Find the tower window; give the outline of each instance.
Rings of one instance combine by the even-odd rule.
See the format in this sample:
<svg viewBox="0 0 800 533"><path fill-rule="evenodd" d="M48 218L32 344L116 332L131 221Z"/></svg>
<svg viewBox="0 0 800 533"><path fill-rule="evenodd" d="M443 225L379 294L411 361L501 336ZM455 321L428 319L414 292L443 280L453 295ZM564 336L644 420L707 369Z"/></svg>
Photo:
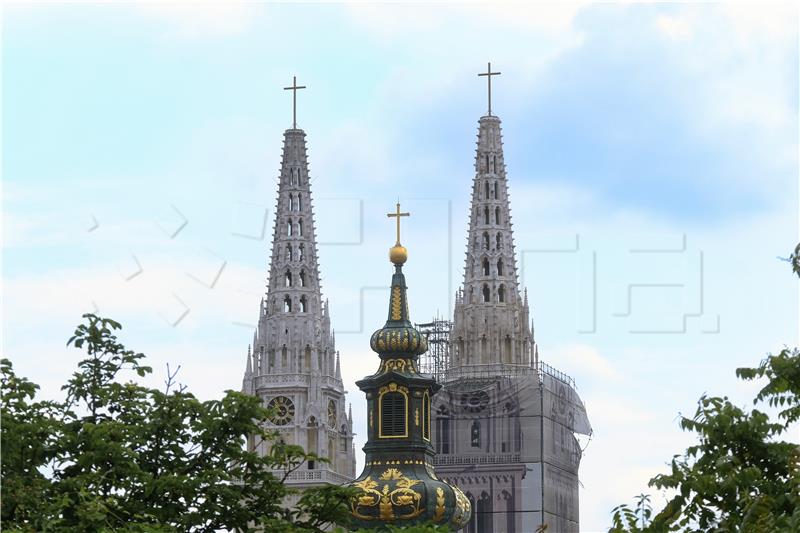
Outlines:
<svg viewBox="0 0 800 533"><path fill-rule="evenodd" d="M291 245L287 245L286 250L286 261L290 261L293 259L292 256L292 249Z"/></svg>
<svg viewBox="0 0 800 533"><path fill-rule="evenodd" d="M488 232L484 232L483 235L483 248L487 250L489 249L490 240Z"/></svg>
<svg viewBox="0 0 800 533"><path fill-rule="evenodd" d="M291 312L292 310L292 303L291 299L287 294L284 299L284 304L283 308L284 312Z"/></svg>
<svg viewBox="0 0 800 533"><path fill-rule="evenodd" d="M497 274L501 276L503 275L503 263L502 259L498 259L497 264Z"/></svg>
<svg viewBox="0 0 800 533"><path fill-rule="evenodd" d="M493 183L493 196L496 200L498 196L498 185L496 181L494 182Z"/></svg>
<svg viewBox="0 0 800 533"><path fill-rule="evenodd" d="M489 224L489 209L487 205L485 208L484 206L484 222L485 224Z"/></svg>
<svg viewBox="0 0 800 533"><path fill-rule="evenodd" d="M489 156L487 153L485 156L485 171L488 172L489 172Z"/></svg>
<svg viewBox="0 0 800 533"><path fill-rule="evenodd" d="M500 233L498 232L496 235L496 248L499 249L497 250L502 249L502 237Z"/></svg>
<svg viewBox="0 0 800 533"><path fill-rule="evenodd" d="M299 246L299 260L303 260L305 256L304 251L304 246L305 245L301 244Z"/></svg>
<svg viewBox="0 0 800 533"><path fill-rule="evenodd" d="M482 290L483 294L483 301L485 302L489 302L490 300L490 290L488 286L484 285Z"/></svg>
<svg viewBox="0 0 800 533"><path fill-rule="evenodd" d="M498 290L498 298L499 302L504 302L505 300L505 288L502 284Z"/></svg>
<svg viewBox="0 0 800 533"><path fill-rule="evenodd" d="M300 286L303 287L306 285L306 280L304 271L301 270L299 277Z"/></svg>
<svg viewBox="0 0 800 533"><path fill-rule="evenodd" d="M287 270L285 274L285 286L287 287L291 287L292 285L292 276L291 272Z"/></svg>
<svg viewBox="0 0 800 533"><path fill-rule="evenodd" d="M305 296L300 297L300 312L304 313L307 312L307 300Z"/></svg>
<svg viewBox="0 0 800 533"><path fill-rule="evenodd" d="M484 197L485 199L489 199L490 189L489 183L488 181L484 183Z"/></svg>
<svg viewBox="0 0 800 533"><path fill-rule="evenodd" d="M422 419L422 433L424 439L430 441L430 397L428 392L426 391L423 396L422 407L423 414Z"/></svg>
<svg viewBox="0 0 800 533"><path fill-rule="evenodd" d="M481 437L480 434L480 424L476 419L471 426L471 446L480 448L480 442Z"/></svg>
<svg viewBox="0 0 800 533"><path fill-rule="evenodd" d="M298 224L298 234L299 236L303 236L303 220L301 219L299 219ZM499 207L498 209L498 214L499 212Z"/></svg>
<svg viewBox="0 0 800 533"><path fill-rule="evenodd" d="M380 438L407 437L407 398L404 393L397 391L390 391L382 394L379 400Z"/></svg>
<svg viewBox="0 0 800 533"><path fill-rule="evenodd" d="M484 276L488 276L490 275L490 271L489 262L487 258L484 258L482 263L483 271Z"/></svg>
<svg viewBox="0 0 800 533"><path fill-rule="evenodd" d="M287 236L291 237L293 233L293 222L291 218L288 220L287 229Z"/></svg>
<svg viewBox="0 0 800 533"><path fill-rule="evenodd" d="M495 210L495 221L497 225L501 224L501 211L499 207L496 207ZM302 236L302 232L301 230L301 234Z"/></svg>
<svg viewBox="0 0 800 533"><path fill-rule="evenodd" d="M294 199L294 195L290 193L289 196L289 209L290 211L294 211L295 210Z"/></svg>
<svg viewBox="0 0 800 533"><path fill-rule="evenodd" d="M297 198L297 209L298 211L302 210L302 195L298 193Z"/></svg>

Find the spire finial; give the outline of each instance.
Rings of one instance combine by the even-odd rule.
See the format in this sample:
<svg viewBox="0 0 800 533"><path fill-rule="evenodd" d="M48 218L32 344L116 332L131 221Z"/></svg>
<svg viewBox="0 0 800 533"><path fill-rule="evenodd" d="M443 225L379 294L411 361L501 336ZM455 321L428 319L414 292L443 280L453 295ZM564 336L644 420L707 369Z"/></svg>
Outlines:
<svg viewBox="0 0 800 533"><path fill-rule="evenodd" d="M478 76L486 76L488 84L488 116L492 116L491 103L491 77L494 75L500 75L500 72L492 72L491 67L490 61L487 65L487 72L483 73L479 73Z"/></svg>
<svg viewBox="0 0 800 533"><path fill-rule="evenodd" d="M297 86L296 81L296 76L293 76L293 85L289 87L285 87L284 90L293 90L293 129L296 129L296 98L297 90L308 88L305 86Z"/></svg>
<svg viewBox="0 0 800 533"><path fill-rule="evenodd" d="M398 200L396 207L396 211L393 213L388 213L387 217L392 218L396 218L396 245L390 249L390 261L395 265L399 266L405 263L407 259L407 249L401 245L400 238L400 225L401 217L406 217L410 216L410 213L400 211L400 204Z"/></svg>

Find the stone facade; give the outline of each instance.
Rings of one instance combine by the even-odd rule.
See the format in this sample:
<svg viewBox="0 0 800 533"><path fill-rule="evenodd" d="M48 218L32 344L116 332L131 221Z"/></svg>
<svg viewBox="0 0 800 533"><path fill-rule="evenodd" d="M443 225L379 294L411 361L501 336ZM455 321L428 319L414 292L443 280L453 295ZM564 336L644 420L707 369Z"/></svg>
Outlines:
<svg viewBox="0 0 800 533"><path fill-rule="evenodd" d="M339 354L336 350L327 301L322 300L308 168L305 133L302 129L290 129L285 132L267 291L259 306L259 318L252 345L248 350L242 391L258 396L277 412L269 425L279 431L284 442L301 446L307 451L329 459L331 464L310 463L290 475L289 484L304 487L327 483L342 484L351 481L355 475L352 416L345 408L345 394L340 372ZM265 454L269 452L267 444L251 442L250 446Z"/></svg>
<svg viewBox="0 0 800 533"><path fill-rule="evenodd" d="M578 469L582 453L574 433L592 433L586 413L570 378L539 361L526 292L519 289L508 191L499 117L488 115L480 118L463 286L457 291L449 343L449 362L441 380L443 387L433 402L434 434L436 474L461 488L472 504L473 516L465 530L469 533L534 533L541 524L558 533L579 532L578 491Z"/></svg>

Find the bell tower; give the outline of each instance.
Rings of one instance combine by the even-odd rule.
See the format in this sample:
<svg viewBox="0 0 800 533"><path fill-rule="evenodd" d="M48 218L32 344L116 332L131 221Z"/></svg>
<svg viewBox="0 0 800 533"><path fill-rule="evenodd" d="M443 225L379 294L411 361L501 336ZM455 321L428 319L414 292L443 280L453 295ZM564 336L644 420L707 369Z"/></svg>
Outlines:
<svg viewBox="0 0 800 533"><path fill-rule="evenodd" d="M322 299L306 145L306 132L296 127L296 107L295 103L293 127L284 132L283 152L277 197L267 290L259 305L258 325L247 354L243 391L257 396L274 411L270 422L285 443L301 445L306 451L328 459L329 463L309 463L290 475L287 482L300 487L326 483L343 484L355 476L355 460L352 442L352 418L345 407L345 394L340 371L339 354L335 347L328 302ZM265 454L269 452L267 444L251 442L250 446ZM285 88L292 91L296 103L296 91L305 87L296 85L296 77L293 86Z"/></svg>
<svg viewBox="0 0 800 533"><path fill-rule="evenodd" d="M376 373L356 382L367 398L368 424L364 471L350 486L360 489L351 502L351 515L356 527L381 529L388 524L401 526L423 523L447 525L457 531L467 524L471 516L471 505L460 489L437 478L433 468L434 449L432 445L431 399L441 387L432 376L418 372L418 357L427 350L427 339L410 323L406 284L402 268L407 259L407 249L400 244L400 219L410 214L401 212L398 202L396 212L388 215L397 219L397 242L390 250L389 257L394 266L390 292L388 318L384 326L373 333L370 342L371 349L378 353L380 362Z"/></svg>

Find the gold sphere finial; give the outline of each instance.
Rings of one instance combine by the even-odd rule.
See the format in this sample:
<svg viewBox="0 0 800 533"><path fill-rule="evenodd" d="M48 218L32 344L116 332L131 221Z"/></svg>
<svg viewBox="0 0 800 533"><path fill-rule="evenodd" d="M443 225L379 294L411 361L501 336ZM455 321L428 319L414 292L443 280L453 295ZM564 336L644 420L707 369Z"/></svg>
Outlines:
<svg viewBox="0 0 800 533"><path fill-rule="evenodd" d="M391 262L396 265L403 265L407 260L408 254L407 249L398 243L394 247L390 248L389 253L389 257Z"/></svg>

